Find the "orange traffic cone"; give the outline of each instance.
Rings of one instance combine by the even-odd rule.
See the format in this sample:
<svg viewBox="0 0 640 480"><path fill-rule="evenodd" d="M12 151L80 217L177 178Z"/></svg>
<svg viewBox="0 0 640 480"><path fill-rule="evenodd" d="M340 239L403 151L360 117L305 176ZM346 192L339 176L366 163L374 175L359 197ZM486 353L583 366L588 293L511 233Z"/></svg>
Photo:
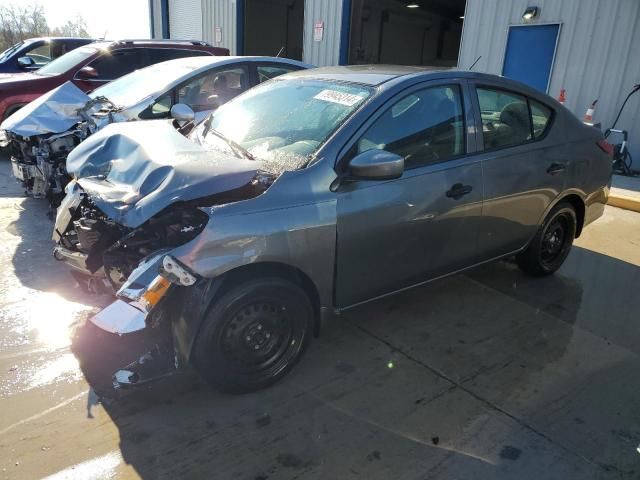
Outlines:
<svg viewBox="0 0 640 480"><path fill-rule="evenodd" d="M564 105L564 104L566 100L566 91L563 87L563 89L561 89L560 94L557 100L560 104Z"/></svg>
<svg viewBox="0 0 640 480"><path fill-rule="evenodd" d="M583 121L590 124L593 122L593 117L596 105L599 99L595 99L591 105L589 107L586 112L584 116Z"/></svg>

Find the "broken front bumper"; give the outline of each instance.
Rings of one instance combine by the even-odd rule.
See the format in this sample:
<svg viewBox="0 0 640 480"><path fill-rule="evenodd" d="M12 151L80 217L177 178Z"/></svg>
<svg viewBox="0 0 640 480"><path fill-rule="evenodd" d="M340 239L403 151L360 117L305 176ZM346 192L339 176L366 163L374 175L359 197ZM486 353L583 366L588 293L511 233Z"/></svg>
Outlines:
<svg viewBox="0 0 640 480"><path fill-rule="evenodd" d="M167 332L166 336L157 343L154 348L143 355L136 361L113 373L113 387L118 388L142 384L170 374L178 367L176 351L168 323L164 318L168 309L162 306L171 290L176 286L191 286L197 281L196 277L176 260L165 252L160 252L143 260L131 274L126 282L117 293L117 300L94 316L89 321L102 330L120 335L128 334L148 329L161 329Z"/></svg>

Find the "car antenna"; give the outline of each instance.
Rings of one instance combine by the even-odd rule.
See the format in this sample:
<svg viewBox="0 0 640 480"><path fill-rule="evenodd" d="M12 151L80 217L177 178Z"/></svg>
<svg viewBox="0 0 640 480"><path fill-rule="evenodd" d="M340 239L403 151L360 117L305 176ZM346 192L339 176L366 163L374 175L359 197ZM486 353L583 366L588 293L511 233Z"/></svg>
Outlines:
<svg viewBox="0 0 640 480"><path fill-rule="evenodd" d="M482 57L482 55L480 55L473 63L469 68L468 70L472 70L473 68Z"/></svg>
<svg viewBox="0 0 640 480"><path fill-rule="evenodd" d="M278 52L276 56L276 57L280 57L280 56L283 52L285 47L283 45Z"/></svg>

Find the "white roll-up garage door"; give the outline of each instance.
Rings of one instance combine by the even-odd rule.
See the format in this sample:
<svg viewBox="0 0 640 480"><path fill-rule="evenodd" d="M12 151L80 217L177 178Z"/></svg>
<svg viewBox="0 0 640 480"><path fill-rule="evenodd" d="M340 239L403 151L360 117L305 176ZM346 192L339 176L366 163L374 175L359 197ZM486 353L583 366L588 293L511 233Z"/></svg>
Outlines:
<svg viewBox="0 0 640 480"><path fill-rule="evenodd" d="M187 39L202 40L202 19L201 0L169 0L169 19L170 37L173 39Z"/></svg>

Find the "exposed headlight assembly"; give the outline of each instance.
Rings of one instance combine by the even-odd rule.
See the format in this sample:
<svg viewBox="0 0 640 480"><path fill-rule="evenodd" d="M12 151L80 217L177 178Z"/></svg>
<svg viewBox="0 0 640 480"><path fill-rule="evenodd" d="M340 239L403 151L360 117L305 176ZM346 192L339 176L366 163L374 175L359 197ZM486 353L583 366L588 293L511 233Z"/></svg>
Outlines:
<svg viewBox="0 0 640 480"><path fill-rule="evenodd" d="M169 255L164 251L144 260L131 274L126 282L117 293L117 300L93 317L91 321L100 328L109 332L120 334L131 333L146 328L149 315L167 294L173 285L186 286L192 286L198 278L176 259Z"/></svg>

